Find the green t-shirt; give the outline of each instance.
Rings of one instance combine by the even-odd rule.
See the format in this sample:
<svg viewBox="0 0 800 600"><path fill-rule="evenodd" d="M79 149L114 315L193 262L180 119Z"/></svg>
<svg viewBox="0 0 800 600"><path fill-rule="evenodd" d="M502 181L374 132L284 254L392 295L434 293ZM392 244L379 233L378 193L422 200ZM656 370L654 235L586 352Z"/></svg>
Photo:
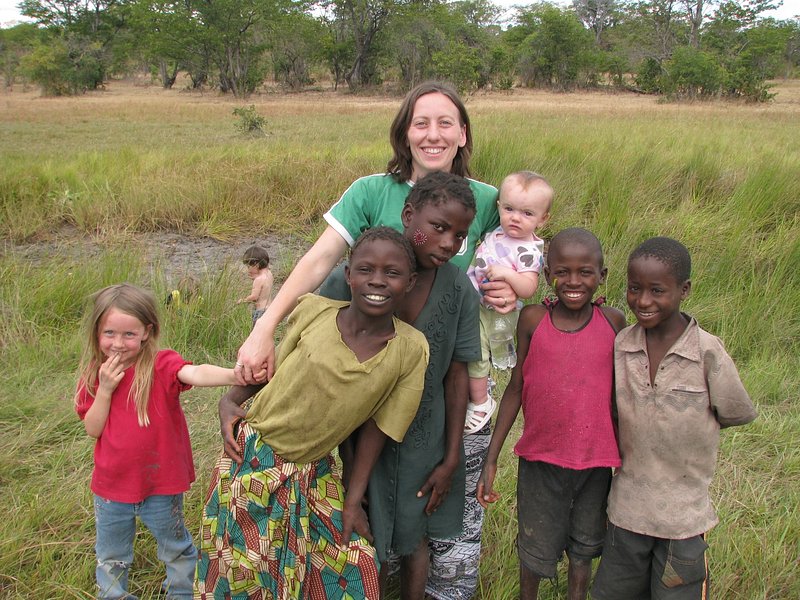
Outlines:
<svg viewBox="0 0 800 600"><path fill-rule="evenodd" d="M373 418L381 430L392 439L400 443L417 412L423 388L429 353L425 335L394 317L395 335L379 353L362 363L344 342L336 324L337 311L350 304L308 294L300 298L297 308L290 314L286 336L278 348L277 365L274 377L256 396L246 418L278 455L291 462L306 463L323 458L368 419Z"/></svg>
<svg viewBox="0 0 800 600"><path fill-rule="evenodd" d="M360 178L354 182L324 216L326 222L338 232L351 246L363 231L369 228L379 226L388 226L403 232L401 213L413 183L409 182L398 182L392 175L378 174ZM468 236L457 255L450 260L465 273L474 255L476 246L485 233L492 231L499 226L499 217L496 204L498 190L492 186L472 179L467 179L476 201L476 215L470 227Z"/></svg>

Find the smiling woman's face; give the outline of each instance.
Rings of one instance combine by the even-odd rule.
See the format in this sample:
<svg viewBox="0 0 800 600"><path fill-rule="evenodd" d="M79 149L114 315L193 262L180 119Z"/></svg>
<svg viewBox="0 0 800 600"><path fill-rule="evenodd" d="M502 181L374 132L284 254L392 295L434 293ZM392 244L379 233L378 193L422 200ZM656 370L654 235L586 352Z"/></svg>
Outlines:
<svg viewBox="0 0 800 600"><path fill-rule="evenodd" d="M408 142L412 158L412 181L416 181L431 172L436 171L450 172L458 149L466 144L466 126L461 123L458 107L443 93L435 92L420 97L415 103L413 115L407 134Z"/></svg>

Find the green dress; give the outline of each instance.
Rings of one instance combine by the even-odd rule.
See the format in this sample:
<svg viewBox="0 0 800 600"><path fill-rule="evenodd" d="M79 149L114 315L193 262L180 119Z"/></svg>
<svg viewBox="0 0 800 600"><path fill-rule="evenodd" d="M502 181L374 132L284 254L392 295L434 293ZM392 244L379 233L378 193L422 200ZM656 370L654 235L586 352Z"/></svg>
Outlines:
<svg viewBox="0 0 800 600"><path fill-rule="evenodd" d="M454 475L450 492L436 511L430 517L423 512L430 495L419 498L415 497L430 473L443 460L445 449L445 418L444 379L452 361L469 362L480 358L480 346L478 320L478 297L466 275L449 262L438 269L428 300L413 325L426 336L430 349L430 355L420 407L401 444L388 439L371 476L368 491L370 525L379 559L383 562L389 554L408 555L416 549L423 536L442 539L455 537L462 532L465 494L465 468L463 455ZM321 294L334 299L349 299L349 291L341 269L337 269L322 286Z"/></svg>

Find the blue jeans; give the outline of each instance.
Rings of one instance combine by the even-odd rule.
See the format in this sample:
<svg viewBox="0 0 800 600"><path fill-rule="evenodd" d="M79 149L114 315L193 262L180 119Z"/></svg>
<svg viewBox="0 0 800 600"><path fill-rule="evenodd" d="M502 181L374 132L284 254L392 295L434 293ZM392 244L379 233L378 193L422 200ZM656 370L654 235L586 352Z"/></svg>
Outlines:
<svg viewBox="0 0 800 600"><path fill-rule="evenodd" d="M157 541L157 557L166 564L166 579L161 585L169 600L191 600L197 552L191 536L185 526L183 514L183 494L169 496L151 496L136 504L111 501L95 495L94 500L96 527L96 579L99 590L98 600L136 600L136 596L128 594L128 571L133 558L133 545L136 528L136 516L140 519L150 531Z"/></svg>

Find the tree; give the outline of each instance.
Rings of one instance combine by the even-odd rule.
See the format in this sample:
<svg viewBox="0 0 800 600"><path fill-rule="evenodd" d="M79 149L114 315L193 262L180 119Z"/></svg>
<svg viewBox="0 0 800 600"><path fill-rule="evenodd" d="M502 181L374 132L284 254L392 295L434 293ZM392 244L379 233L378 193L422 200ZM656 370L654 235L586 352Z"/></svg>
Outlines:
<svg viewBox="0 0 800 600"><path fill-rule="evenodd" d="M800 18L794 20L786 21L782 24L788 31L787 45L784 51L784 71L783 76L788 78L794 70L800 67Z"/></svg>
<svg viewBox="0 0 800 600"><path fill-rule="evenodd" d="M5 87L9 89L13 86L15 80L20 71L20 63L23 57L31 53L36 46L40 44L41 32L35 25L28 23L22 23L8 29L0 29L0 67L3 75Z"/></svg>
<svg viewBox="0 0 800 600"><path fill-rule="evenodd" d="M760 13L774 7L771 3L759 0L740 3L731 0L721 3L700 39L703 46L714 53L727 76L724 86L726 95L756 101L765 101L772 97L766 80L777 75L783 63L783 57L790 39L790 29L782 27L772 19L759 20Z"/></svg>
<svg viewBox="0 0 800 600"><path fill-rule="evenodd" d="M400 8L393 18L382 47L382 52L386 65L391 65L390 70L397 71L403 89L409 89L418 83L435 76L434 55L445 50L447 43L447 35L440 25L450 17L444 6L427 7L421 4L410 4ZM440 56L440 63L445 59Z"/></svg>
<svg viewBox="0 0 800 600"><path fill-rule="evenodd" d="M520 24L516 31L509 30L510 39L525 37L517 46L518 58L517 67L524 84L530 86L543 85L565 90L576 84L581 70L587 66L592 48L592 34L585 29L574 12L545 3L520 10L518 17Z"/></svg>
<svg viewBox="0 0 800 600"><path fill-rule="evenodd" d="M603 45L602 39L604 31L615 23L617 16L617 4L616 0L572 0L572 6L574 11L583 24L589 29L594 32L595 40L595 45L599 47Z"/></svg>
<svg viewBox="0 0 800 600"><path fill-rule="evenodd" d="M650 38L654 56L659 60L664 60L670 57L674 48L684 42L686 37L686 25L676 13L676 0L651 0L647 2L641 2L636 5L637 12L649 30L648 34Z"/></svg>
<svg viewBox="0 0 800 600"><path fill-rule="evenodd" d="M296 90L313 82L309 71L310 66L323 61L323 49L320 44L320 40L324 37L325 33L324 25L318 20L304 13L296 13L284 17L272 23L269 45L271 49L273 73L276 80L289 89Z"/></svg>
<svg viewBox="0 0 800 600"><path fill-rule="evenodd" d="M318 5L328 14L329 18L343 24L353 48L352 61L344 76L351 91L376 82L378 49L376 43L377 37L397 8L398 0L322 0Z"/></svg>
<svg viewBox="0 0 800 600"><path fill-rule="evenodd" d="M69 34L62 36L54 36L45 43L41 43L29 54L22 58L21 67L30 79L39 85L45 95L72 95L96 88L103 81L104 67L102 48L96 43L92 43L83 36Z"/></svg>
<svg viewBox="0 0 800 600"><path fill-rule="evenodd" d="M126 26L129 6L132 0L23 0L19 5L23 15L30 17L53 34L52 49L37 49L36 55L28 64L29 71L52 93L75 93L100 86L105 79L112 57L112 45L116 37ZM63 80L57 84L53 79L58 74L51 69L60 64Z"/></svg>
<svg viewBox="0 0 800 600"><path fill-rule="evenodd" d="M457 0L451 3L452 11L463 16L466 22L476 27L483 29L487 29L497 24L503 10L497 5L488 0Z"/></svg>
<svg viewBox="0 0 800 600"><path fill-rule="evenodd" d="M179 69L189 70L193 62L192 55L202 34L194 17L191 0L149 0L138 2L133 6L131 16L131 27L135 33L142 52L149 64L155 68L163 88L171 88L175 82Z"/></svg>
<svg viewBox="0 0 800 600"><path fill-rule="evenodd" d="M271 36L282 17L304 11L307 3L290 0L194 0L193 11L199 24L200 38L208 47L210 64L216 67L219 87L222 92L231 92L238 97L246 97L261 83L268 68L267 55Z"/></svg>
<svg viewBox="0 0 800 600"><path fill-rule="evenodd" d="M321 50L322 54L334 81L334 89L338 89L338 85L345 82L345 75L354 59L354 45L346 23L342 20L334 17L329 13L321 15L320 20L325 29L325 33L321 41Z"/></svg>
<svg viewBox="0 0 800 600"><path fill-rule="evenodd" d="M699 37L700 31L704 16L704 0L683 0L687 12L687 16L690 27L689 41L691 46L698 49L700 45Z"/></svg>

